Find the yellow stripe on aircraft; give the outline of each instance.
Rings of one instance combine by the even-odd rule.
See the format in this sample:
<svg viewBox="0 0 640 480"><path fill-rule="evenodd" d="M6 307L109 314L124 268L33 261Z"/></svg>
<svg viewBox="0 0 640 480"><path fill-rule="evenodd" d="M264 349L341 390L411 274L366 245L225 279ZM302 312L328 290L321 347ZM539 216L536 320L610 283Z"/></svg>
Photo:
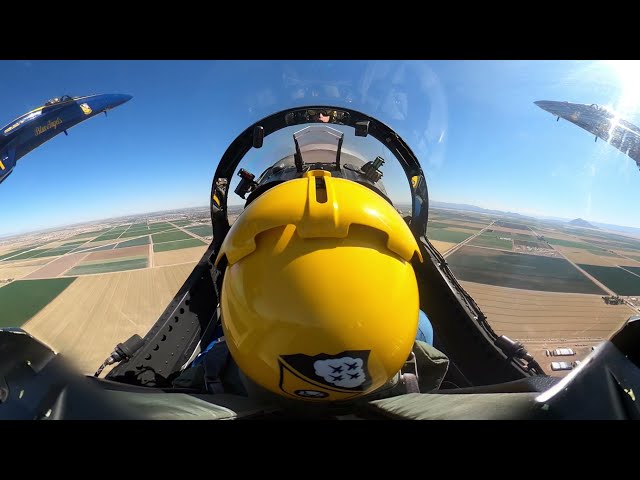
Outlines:
<svg viewBox="0 0 640 480"><path fill-rule="evenodd" d="M0 169L2 169L4 171L6 168L2 161L0 159Z"/></svg>

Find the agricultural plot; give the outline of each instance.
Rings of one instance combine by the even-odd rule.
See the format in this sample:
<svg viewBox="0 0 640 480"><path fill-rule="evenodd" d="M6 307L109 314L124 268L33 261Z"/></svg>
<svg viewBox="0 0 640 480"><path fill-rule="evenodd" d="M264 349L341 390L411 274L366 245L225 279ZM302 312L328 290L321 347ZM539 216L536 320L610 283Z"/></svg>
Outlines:
<svg viewBox="0 0 640 480"><path fill-rule="evenodd" d="M606 305L600 295L589 295L512 289L463 281L461 283L464 289L469 292L485 314L491 326L498 335L505 335L519 340L536 339L591 338L597 340L606 338L626 321L633 312L627 305Z"/></svg>
<svg viewBox="0 0 640 480"><path fill-rule="evenodd" d="M173 224L181 227L189 225L195 222L191 221L192 220L174 220L170 222Z"/></svg>
<svg viewBox="0 0 640 480"><path fill-rule="evenodd" d="M195 263L199 261L206 250L208 246L204 245L203 246L179 249L176 249L168 251L159 252L154 254L154 266L158 267L191 262Z"/></svg>
<svg viewBox="0 0 640 480"><path fill-rule="evenodd" d="M605 266L614 266L621 263L631 263L633 260L627 260L621 257L616 257L609 255L602 255L600 252L594 253L594 251L568 247L556 246L555 249L571 261L577 264L585 264Z"/></svg>
<svg viewBox="0 0 640 480"><path fill-rule="evenodd" d="M34 271L25 277L25 279L44 279L57 277L74 266L88 255L87 253L78 253L64 256L50 262Z"/></svg>
<svg viewBox="0 0 640 480"><path fill-rule="evenodd" d="M158 244L154 243L153 248L153 252L162 252L179 249L188 248L206 245L203 241L193 238L189 238L191 239L168 242Z"/></svg>
<svg viewBox="0 0 640 480"><path fill-rule="evenodd" d="M545 236L545 240L550 244L554 246L570 247L577 249L583 249L599 255L604 255L609 256L613 254L601 248L586 243L574 241L565 240L552 237Z"/></svg>
<svg viewBox="0 0 640 480"><path fill-rule="evenodd" d="M193 238L188 234L183 231L179 230L154 234L152 235L153 243L156 244L173 241Z"/></svg>
<svg viewBox="0 0 640 480"><path fill-rule="evenodd" d="M83 239L88 238L95 237L108 232L112 228L110 227L108 228L86 232L75 235L69 238L72 239Z"/></svg>
<svg viewBox="0 0 640 480"><path fill-rule="evenodd" d="M486 247L502 249L511 251L513 246L513 242L509 239L510 235L499 232L495 232L489 233L485 232L477 236L469 243L470 245Z"/></svg>
<svg viewBox="0 0 640 480"><path fill-rule="evenodd" d="M66 273L67 276L75 276L91 274L98 274L116 272L138 269L147 268L148 264L148 257L139 257L122 260L107 260L101 263L83 263L73 268Z"/></svg>
<svg viewBox="0 0 640 480"><path fill-rule="evenodd" d="M133 246L146 245L150 243L149 237L147 234L146 236L118 243L115 248L118 249L129 247Z"/></svg>
<svg viewBox="0 0 640 480"><path fill-rule="evenodd" d="M431 229L427 228L427 237L432 240L457 244L469 238L472 234L468 233L452 231L444 229Z"/></svg>
<svg viewBox="0 0 640 480"><path fill-rule="evenodd" d="M440 254L443 254L449 250L456 245L458 244L454 243L448 242L443 242L435 240L430 239L430 243L438 250Z"/></svg>
<svg viewBox="0 0 640 480"><path fill-rule="evenodd" d="M497 220L494 225L511 229L528 231L530 230L528 226L522 224L516 223L511 222L503 220Z"/></svg>
<svg viewBox="0 0 640 480"><path fill-rule="evenodd" d="M557 292L577 293L604 294L602 290L564 259L508 252L470 246L464 246L448 258L449 265L456 277L461 280L498 286L522 289Z"/></svg>
<svg viewBox="0 0 640 480"><path fill-rule="evenodd" d="M639 276L640 276L640 267L634 266L629 266L623 265L623 268Z"/></svg>
<svg viewBox="0 0 640 480"><path fill-rule="evenodd" d="M532 240L514 239L513 241L515 246L529 247L534 248L540 248L547 249L551 247L546 243L541 241L536 240Z"/></svg>
<svg viewBox="0 0 640 480"><path fill-rule="evenodd" d="M168 267L131 271L111 274L80 277L23 326L25 330L64 355L83 373L93 373L117 344L136 334L144 336L160 315L191 272L193 266L188 264ZM72 279L57 279L53 281L69 281Z"/></svg>
<svg viewBox="0 0 640 480"><path fill-rule="evenodd" d="M15 281L1 288L0 289L0 304L3 308L0 312L0 327L18 327L37 313L50 302L55 298L76 279L74 278L63 278L59 279L35 280L27 280Z"/></svg>
<svg viewBox="0 0 640 480"><path fill-rule="evenodd" d="M5 283L11 279L15 280L20 279L28 275L32 272L41 268L41 265L21 265L12 265L4 266L0 265L0 284ZM0 317L2 314L2 305L0 302Z"/></svg>
<svg viewBox="0 0 640 480"><path fill-rule="evenodd" d="M26 247L28 248L23 248L11 251L0 255L0 261L7 259L13 260L18 259L17 257L22 254L31 250L36 247ZM28 256L26 257L22 257L25 258L29 258Z"/></svg>
<svg viewBox="0 0 640 480"><path fill-rule="evenodd" d="M579 264L579 266L602 283L619 295L640 295L640 277L617 267L611 267L596 265Z"/></svg>
<svg viewBox="0 0 640 480"><path fill-rule="evenodd" d="M213 234L212 226L210 225L202 225L200 226L186 227L185 229L191 233L192 233L201 237L203 237L212 236Z"/></svg>
<svg viewBox="0 0 640 480"><path fill-rule="evenodd" d="M148 253L148 247L144 246L133 246L125 248L99 252L95 252L90 254L83 263L97 261L116 259L124 259L130 257L146 256Z"/></svg>

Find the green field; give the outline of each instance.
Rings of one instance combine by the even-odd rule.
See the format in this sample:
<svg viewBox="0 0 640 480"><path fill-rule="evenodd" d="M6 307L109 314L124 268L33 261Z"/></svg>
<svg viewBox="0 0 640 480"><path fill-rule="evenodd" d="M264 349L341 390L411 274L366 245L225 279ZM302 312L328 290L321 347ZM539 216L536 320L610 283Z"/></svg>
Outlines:
<svg viewBox="0 0 640 480"><path fill-rule="evenodd" d="M512 236L506 232L488 233L485 232L471 240L470 245L504 249L508 250L512 250L512 241L508 240L504 240L501 238L509 238Z"/></svg>
<svg viewBox="0 0 640 480"><path fill-rule="evenodd" d="M525 225L518 223L514 223L502 220L497 220L494 225L498 227L500 227L519 230L524 230L529 231L529 228Z"/></svg>
<svg viewBox="0 0 640 480"><path fill-rule="evenodd" d="M146 228L142 231L128 231L122 234L119 238L120 239L135 237L149 234L149 232Z"/></svg>
<svg viewBox="0 0 640 480"><path fill-rule="evenodd" d="M619 295L640 295L640 277L616 267L596 266L593 265L579 264L579 266L605 285ZM630 267L626 267L631 271Z"/></svg>
<svg viewBox="0 0 640 480"><path fill-rule="evenodd" d="M70 242L62 244L61 247L72 246L76 247L77 246L82 245L82 244L87 242L83 241L73 241L75 242Z"/></svg>
<svg viewBox="0 0 640 480"><path fill-rule="evenodd" d="M90 248L79 250L79 252L95 252L100 251L113 249L114 248L116 244L114 242L113 244L109 244L97 247Z"/></svg>
<svg viewBox="0 0 640 480"><path fill-rule="evenodd" d="M179 249L194 247L205 245L205 243L198 239L192 238L191 239L185 240L168 242L160 244L154 244L153 246L154 252L160 252Z"/></svg>
<svg viewBox="0 0 640 480"><path fill-rule="evenodd" d="M559 239L554 238L545 236L545 240L551 245L566 246L564 247L583 249L595 254L599 255L608 256L618 256L607 251L597 247L589 244Z"/></svg>
<svg viewBox="0 0 640 480"><path fill-rule="evenodd" d="M56 297L76 279L74 278L55 278L57 279L15 281L1 288L0 289L0 304L2 308L0 311L0 327L19 327L33 316L49 303Z"/></svg>
<svg viewBox="0 0 640 480"><path fill-rule="evenodd" d="M106 233L107 232L111 230L111 227L104 229L86 232L70 237L70 239L78 239L94 237L100 234Z"/></svg>
<svg viewBox="0 0 640 480"><path fill-rule="evenodd" d="M5 259L14 255L19 255L30 250L35 247L31 246L33 247L29 247L16 250L0 255L0 260L1 260ZM25 257L23 258L27 258L29 257ZM13 259L14 258L10 259L13 260Z"/></svg>
<svg viewBox="0 0 640 480"><path fill-rule="evenodd" d="M149 244L149 235L135 239L122 242L117 244L116 249L129 247Z"/></svg>
<svg viewBox="0 0 640 480"><path fill-rule="evenodd" d="M124 260L112 261L108 261L100 263L93 263L82 265L83 264L77 266L64 274L67 275L77 275L96 274L114 272L145 268L148 266L148 260L145 256L140 258L136 258Z"/></svg>
<svg viewBox="0 0 640 480"><path fill-rule="evenodd" d="M449 223L445 223L437 221L429 221L427 225L427 229L438 229L457 226L457 225Z"/></svg>
<svg viewBox="0 0 640 480"><path fill-rule="evenodd" d="M175 220L170 222L178 226L185 226L190 224L194 222L190 220Z"/></svg>
<svg viewBox="0 0 640 480"><path fill-rule="evenodd" d="M505 287L534 290L574 293L605 294L604 292L568 262L563 259L486 249L469 246L465 246L446 259L456 278L461 280Z"/></svg>
<svg viewBox="0 0 640 480"><path fill-rule="evenodd" d="M38 258L56 256L63 255L75 249L77 247L61 247L52 249L42 251L38 254L33 256L32 258Z"/></svg>
<svg viewBox="0 0 640 480"><path fill-rule="evenodd" d="M196 226L184 228L188 231L194 234L202 237L211 236L213 235L212 230L212 226L210 225L204 225L200 226Z"/></svg>
<svg viewBox="0 0 640 480"><path fill-rule="evenodd" d="M433 240L454 243L459 243L469 238L472 234L462 232L452 231L444 229L433 229L427 228L427 238Z"/></svg>
<svg viewBox="0 0 640 480"><path fill-rule="evenodd" d="M113 240L119 238L120 236L123 232L118 232L116 233L111 233L104 235L101 236L95 239L94 240L94 241Z"/></svg>
<svg viewBox="0 0 640 480"><path fill-rule="evenodd" d="M628 266L624 266L625 269L635 274L640 276L640 267Z"/></svg>
<svg viewBox="0 0 640 480"><path fill-rule="evenodd" d="M185 232L178 230L168 232L155 234L152 235L153 242L154 244L180 240L194 238Z"/></svg>
<svg viewBox="0 0 640 480"><path fill-rule="evenodd" d="M35 257L47 251L46 249L35 249L37 250L33 250L20 254L10 259L12 260L21 260Z"/></svg>

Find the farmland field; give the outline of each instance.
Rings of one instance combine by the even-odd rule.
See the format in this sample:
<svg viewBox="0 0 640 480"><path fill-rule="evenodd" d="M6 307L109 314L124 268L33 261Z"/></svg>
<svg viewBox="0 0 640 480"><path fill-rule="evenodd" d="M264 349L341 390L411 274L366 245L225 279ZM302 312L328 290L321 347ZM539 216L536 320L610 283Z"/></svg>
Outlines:
<svg viewBox="0 0 640 480"><path fill-rule="evenodd" d="M55 298L73 282L76 278L62 278L58 279L36 280L29 280L15 281L1 288L0 289L0 304L2 308L0 312L0 327L19 327L27 320L33 316Z"/></svg>
<svg viewBox="0 0 640 480"><path fill-rule="evenodd" d="M171 223L176 225L179 226L183 227L192 223L194 222L190 220L172 220Z"/></svg>
<svg viewBox="0 0 640 480"><path fill-rule="evenodd" d="M153 243L155 244L173 241L193 238L188 234L180 230L171 231L171 232L152 234Z"/></svg>
<svg viewBox="0 0 640 480"><path fill-rule="evenodd" d="M464 246L448 258L449 265L456 277L461 280L498 286L532 290L578 293L605 294L602 290L576 269L567 261L563 259L500 251L469 246Z"/></svg>
<svg viewBox="0 0 640 480"><path fill-rule="evenodd" d="M471 234L467 233L451 231L443 229L433 229L427 228L427 237L431 240L441 241L442 242L459 243L465 240L471 236Z"/></svg>
<svg viewBox="0 0 640 480"><path fill-rule="evenodd" d="M122 342L135 333L143 336L158 318L193 269L191 264L81 277L24 325L25 330L64 355L83 373L93 373L118 343ZM55 282L63 281L69 282L73 279L56 279Z"/></svg>
<svg viewBox="0 0 640 480"><path fill-rule="evenodd" d="M640 295L640 277L619 268L593 265L580 264L578 265L605 285L619 295Z"/></svg>
<svg viewBox="0 0 640 480"><path fill-rule="evenodd" d="M525 225L517 223L514 223L502 220L497 220L495 223L496 226L504 227L506 228L518 230L523 230L527 231L530 229Z"/></svg>
<svg viewBox="0 0 640 480"><path fill-rule="evenodd" d="M154 266L164 266L192 262L197 262L201 259L203 254L207 250L207 246L198 246L200 247L195 247L165 251L154 254Z"/></svg>
<svg viewBox="0 0 640 480"><path fill-rule="evenodd" d="M135 239L122 242L118 243L116 247L114 248L119 249L134 246L142 245L146 245L149 244L149 237L147 234L146 236Z"/></svg>
<svg viewBox="0 0 640 480"><path fill-rule="evenodd" d="M640 267L632 266L624 266L625 269L635 274L640 276Z"/></svg>
<svg viewBox="0 0 640 480"><path fill-rule="evenodd" d="M606 305L600 295L591 295L523 290L500 287L463 281L462 285L474 298L494 329L498 334L520 339L566 338L567 337L604 339L620 326L634 312L627 305Z"/></svg>
<svg viewBox="0 0 640 480"><path fill-rule="evenodd" d="M504 240L503 238L510 238L510 234L488 233L485 232L471 240L470 245L488 247L510 250L512 249L512 241L508 240Z"/></svg>
<svg viewBox="0 0 640 480"><path fill-rule="evenodd" d="M161 243L163 244L153 244L153 252L161 252L178 249L189 248L193 247L202 246L206 244L199 239L191 238L190 239Z"/></svg>
<svg viewBox="0 0 640 480"><path fill-rule="evenodd" d="M73 268L65 274L73 276L91 274L96 274L138 269L145 268L148 266L148 260L145 256L140 258L136 258L123 260L116 260L106 261L102 263L97 263L81 264Z"/></svg>
<svg viewBox="0 0 640 480"><path fill-rule="evenodd" d="M188 231L196 235L203 237L211 236L213 235L213 231L211 225L204 225L200 226L196 226L184 228Z"/></svg>

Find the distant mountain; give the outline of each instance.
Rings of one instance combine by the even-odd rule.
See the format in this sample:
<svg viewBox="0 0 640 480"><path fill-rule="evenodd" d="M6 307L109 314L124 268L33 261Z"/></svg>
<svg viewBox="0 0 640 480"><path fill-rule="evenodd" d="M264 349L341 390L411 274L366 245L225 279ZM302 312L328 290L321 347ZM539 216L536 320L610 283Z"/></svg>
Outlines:
<svg viewBox="0 0 640 480"><path fill-rule="evenodd" d="M567 222L568 225L586 228L599 229L599 228L584 220L580 218L578 218L571 221Z"/></svg>
<svg viewBox="0 0 640 480"><path fill-rule="evenodd" d="M440 208L449 208L453 209L471 211L486 214L491 214L504 215L522 218L533 218L513 212L506 212L498 210L493 210L475 206L474 205L453 203L430 200L429 204L433 207Z"/></svg>
<svg viewBox="0 0 640 480"><path fill-rule="evenodd" d="M585 225L576 225L571 223L568 218L557 217L553 216L526 216L516 213L485 209L474 205L453 203L438 201L434 200L430 200L430 206L438 208L447 208L470 211L488 214L508 215L516 217L547 220L552 222L567 223L576 226L587 226ZM588 225L587 228L596 228L610 230L630 234L636 236L640 235L640 228L601 223L599 222L587 222L581 219L576 219L572 221L579 221L584 222Z"/></svg>
<svg viewBox="0 0 640 480"><path fill-rule="evenodd" d="M640 228L608 224L597 222L591 222L592 224L604 229L618 231L622 233L632 234L632 235L636 236L640 235Z"/></svg>

